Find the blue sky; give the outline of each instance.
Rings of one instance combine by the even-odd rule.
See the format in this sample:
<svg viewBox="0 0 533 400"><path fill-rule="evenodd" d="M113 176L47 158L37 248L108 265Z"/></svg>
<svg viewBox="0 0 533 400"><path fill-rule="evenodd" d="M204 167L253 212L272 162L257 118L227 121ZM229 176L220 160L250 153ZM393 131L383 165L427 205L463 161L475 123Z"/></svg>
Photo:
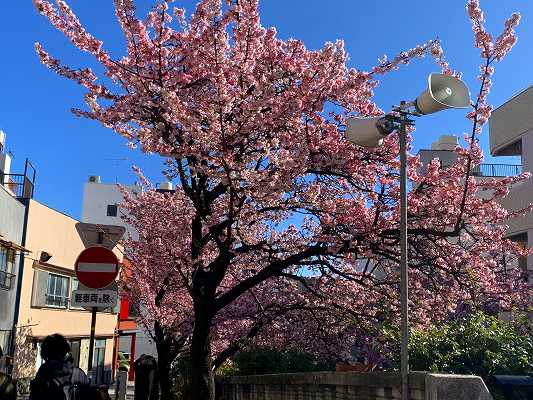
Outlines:
<svg viewBox="0 0 533 400"><path fill-rule="evenodd" d="M104 182L132 183L134 179L131 164L139 164L151 179L160 180L161 160L155 156L146 156L127 148L122 138L95 122L75 117L69 111L71 107L83 107L83 91L75 83L59 77L41 65L33 49L34 41L40 41L51 54L72 66L93 66L91 58L79 52L42 17L36 13L30 0L0 1L0 14L3 18L0 27L0 85L1 91L0 126L7 134L7 148L14 153L13 172L21 171L27 156L37 168L35 198L75 217L80 217L83 184L89 175L101 175ZM383 54L394 55L400 51L439 36L452 67L464 72L464 78L473 92L477 90L478 52L473 46L473 37L463 0L431 1L423 0L374 2L355 0L263 0L261 4L263 25L276 27L281 38L291 37L303 40L308 48L317 49L325 42L342 38L350 55L350 66L365 69L372 67ZM522 22L518 30L519 42L507 59L497 66L494 85L490 98L491 103L497 106L532 83L533 35L533 2L529 0L481 1L487 17L487 28L496 35L500 33L504 19L514 10L522 12ZM116 57L123 55L123 39L114 15L112 0L69 0L70 4L89 31L104 42L104 46ZM438 69L429 57L384 77L376 93L376 101L385 110L402 100L411 100L424 88L427 74ZM441 134L461 134L470 128L462 111L448 111L419 120L414 144L415 149L426 148ZM190 13L197 1L177 0L176 4L185 6ZM140 10L145 10L152 4L152 0L136 0ZM482 141L487 155L488 131ZM518 160L498 158L495 162L514 162Z"/></svg>

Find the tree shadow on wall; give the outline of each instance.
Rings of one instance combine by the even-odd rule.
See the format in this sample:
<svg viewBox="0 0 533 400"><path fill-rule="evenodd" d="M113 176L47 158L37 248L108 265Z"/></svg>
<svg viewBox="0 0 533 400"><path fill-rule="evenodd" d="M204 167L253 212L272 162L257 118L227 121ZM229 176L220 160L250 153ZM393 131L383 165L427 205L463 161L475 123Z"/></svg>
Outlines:
<svg viewBox="0 0 533 400"><path fill-rule="evenodd" d="M36 371L35 367L37 354L37 348L36 343L33 339L32 327L29 322L25 325L21 326L17 328L15 343L15 348L13 370L13 378L16 379L17 385L17 390L19 394L25 394L29 393L29 388L30 382L35 375Z"/></svg>

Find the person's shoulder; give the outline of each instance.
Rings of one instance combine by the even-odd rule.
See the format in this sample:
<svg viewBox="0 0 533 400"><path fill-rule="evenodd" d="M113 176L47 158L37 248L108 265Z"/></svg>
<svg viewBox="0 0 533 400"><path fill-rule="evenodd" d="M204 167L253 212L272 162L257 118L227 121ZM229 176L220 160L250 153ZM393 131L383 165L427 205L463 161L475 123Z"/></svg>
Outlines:
<svg viewBox="0 0 533 400"><path fill-rule="evenodd" d="M38 369L34 379L35 380L47 379L50 375L51 373L51 369L49 363L46 362L42 364Z"/></svg>

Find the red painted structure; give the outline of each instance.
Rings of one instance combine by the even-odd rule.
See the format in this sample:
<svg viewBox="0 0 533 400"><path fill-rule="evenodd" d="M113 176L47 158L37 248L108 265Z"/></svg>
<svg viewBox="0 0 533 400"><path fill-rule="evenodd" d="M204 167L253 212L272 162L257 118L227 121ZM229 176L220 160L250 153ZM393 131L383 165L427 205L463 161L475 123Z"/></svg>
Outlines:
<svg viewBox="0 0 533 400"><path fill-rule="evenodd" d="M135 353L136 349L136 335L138 327L134 317L131 316L131 305L129 300L126 295L121 295L120 300L120 311L117 320L117 326L115 331L113 367L113 376L115 376L115 372L118 368L118 353L120 346L120 338L129 336L131 337L129 366L128 381L134 381L134 362L136 357ZM127 281L130 275L131 263L124 257L123 262L121 276L121 281Z"/></svg>

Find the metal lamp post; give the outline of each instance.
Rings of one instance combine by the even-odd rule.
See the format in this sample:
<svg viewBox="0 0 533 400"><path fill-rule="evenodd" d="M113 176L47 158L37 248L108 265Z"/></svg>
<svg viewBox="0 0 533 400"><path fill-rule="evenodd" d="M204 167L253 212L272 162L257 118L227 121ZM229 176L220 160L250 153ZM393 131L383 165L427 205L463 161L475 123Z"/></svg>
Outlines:
<svg viewBox="0 0 533 400"><path fill-rule="evenodd" d="M385 136L395 131L399 133L400 155L400 222L400 284L401 306L401 368L402 400L409 400L409 354L408 350L409 336L408 255L407 200L407 148L406 144L407 126L414 125L414 120L410 119L411 116L421 116L452 108L466 108L471 104L468 89L462 81L455 77L442 74L430 74L428 78L428 89L421 94L415 101L403 102L398 106L393 107L394 114L376 118L351 118L347 121L346 132L346 138L355 144L367 147L376 147L381 145Z"/></svg>

